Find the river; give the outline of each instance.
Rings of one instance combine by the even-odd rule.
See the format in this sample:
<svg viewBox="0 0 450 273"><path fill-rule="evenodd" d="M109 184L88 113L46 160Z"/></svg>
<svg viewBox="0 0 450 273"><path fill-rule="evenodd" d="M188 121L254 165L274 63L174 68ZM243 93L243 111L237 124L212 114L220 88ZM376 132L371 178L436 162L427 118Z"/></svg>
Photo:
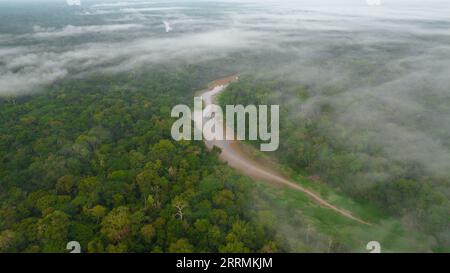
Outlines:
<svg viewBox="0 0 450 273"><path fill-rule="evenodd" d="M288 187L295 190L302 192L318 204L334 211L343 216L363 224L370 224L353 215L351 212L333 205L321 197L316 193L300 185L296 182L288 178L272 167L272 168L252 157L247 150L242 147L244 144L237 140L204 140L207 147L211 150L215 145L221 149L220 159L226 162L229 166L254 179ZM238 76L233 76L217 80L210 84L208 90L202 92L201 95L203 101L204 107L215 104L217 95L224 91L232 81L238 80ZM215 116L216 122L226 134L234 134L233 131L222 122L222 118Z"/></svg>

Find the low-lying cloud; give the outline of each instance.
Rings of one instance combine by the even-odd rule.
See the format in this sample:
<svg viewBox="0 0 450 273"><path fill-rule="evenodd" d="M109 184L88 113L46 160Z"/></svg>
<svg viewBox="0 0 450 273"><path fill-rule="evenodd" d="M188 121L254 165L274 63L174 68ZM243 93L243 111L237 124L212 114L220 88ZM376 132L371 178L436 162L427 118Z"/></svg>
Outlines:
<svg viewBox="0 0 450 273"><path fill-rule="evenodd" d="M71 21L62 26L51 26L45 21L31 29L28 34L1 34L0 39L0 96L14 96L36 92L41 87L63 78L99 70L112 73L134 69L142 65L181 61L193 63L209 60L221 60L235 52L246 53L240 67L264 78L278 78L298 85L311 86L312 97L306 102L291 100L290 114L302 118L314 115L322 103L331 103L337 110L333 121L336 127L345 127L349 143L363 144L370 141L384 147L388 157L394 160L413 160L421 163L430 173L444 175L450 166L450 155L448 148L450 136L449 80L450 66L450 5L442 1L383 1L380 7L368 6L365 0L311 1L187 1L183 2L145 1L122 2L106 1L92 5L83 4L82 9L72 11L92 24L77 25ZM162 21L169 21L174 31L166 33ZM367 129L368 138L362 137L361 132Z"/></svg>
<svg viewBox="0 0 450 273"><path fill-rule="evenodd" d="M115 32L126 31L131 31L136 30L143 27L143 25L137 24L113 24L109 25L100 25L78 26L68 25L61 29L57 29L53 27L49 28L45 28L37 25L33 27L34 33L32 36L36 38L56 38L61 37L82 35L89 34L98 34Z"/></svg>

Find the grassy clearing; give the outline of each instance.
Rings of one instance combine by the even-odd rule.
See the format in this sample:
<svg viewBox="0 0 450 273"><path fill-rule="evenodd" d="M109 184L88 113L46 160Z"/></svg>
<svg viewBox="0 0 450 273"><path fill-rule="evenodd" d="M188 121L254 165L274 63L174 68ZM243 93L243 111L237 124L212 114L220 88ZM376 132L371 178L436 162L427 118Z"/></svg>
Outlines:
<svg viewBox="0 0 450 273"><path fill-rule="evenodd" d="M376 241L380 242L383 252L426 251L430 250L427 244L427 238L421 234L416 233L406 232L401 223L397 220L390 219L372 206L358 203L349 198L334 192L334 191L325 185L315 183L301 177L300 185L317 192L327 191L326 199L334 204L351 211L360 217L374 223L370 226L364 225L342 216L329 209L319 206L303 193L287 188L282 188L276 187L264 182L257 183L256 190L267 199L267 198L278 205L273 210L276 214L281 210L288 212L290 219L278 219L280 225L289 225L295 223L294 218L304 224L306 223L319 232L342 246L341 250L353 252L368 252L365 248L369 241Z"/></svg>

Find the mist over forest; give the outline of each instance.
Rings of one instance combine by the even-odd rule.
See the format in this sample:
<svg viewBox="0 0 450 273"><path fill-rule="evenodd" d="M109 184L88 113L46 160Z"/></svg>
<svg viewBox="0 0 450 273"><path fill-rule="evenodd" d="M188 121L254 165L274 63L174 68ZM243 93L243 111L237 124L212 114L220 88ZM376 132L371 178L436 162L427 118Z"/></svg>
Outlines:
<svg viewBox="0 0 450 273"><path fill-rule="evenodd" d="M269 155L295 173L321 177L322 182L338 192L349 196L358 202L367 202L387 214L386 219L395 219L404 229L426 234L399 249L413 251L448 251L450 247L450 61L450 1L383 0L380 5L370 5L364 0L276 1L238 0L196 1L145 1L81 0L81 5L69 5L63 0L17 1L0 1L0 105L3 109L1 131L6 134L6 125L14 122L8 118L7 105L25 104L37 97L69 89L67 83L81 84L94 75L100 75L109 81L137 73L136 79L150 79L139 72L154 69L167 76L157 76L162 90L157 97L170 107L164 94L171 97L171 88L178 91L176 102L191 103L194 90L219 77L238 73L244 80L231 86L230 94L222 98L228 103L271 103L280 105L282 123L279 151ZM3 150L0 177L0 189L5 191L13 184L2 180L19 172L11 171L12 158ZM318 239L316 248L305 248L306 240L296 247L297 242L288 242L286 251L322 251L327 248L327 239ZM182 83L176 83L180 72L189 69L195 71L184 92ZM119 88L122 96L135 96L134 90L146 87L124 84ZM277 220L284 236L296 229L293 224ZM106 88L114 85L94 85L106 96L112 96ZM17 110L16 120L22 118L30 108ZM13 224L4 222L0 230L15 229ZM287 215L280 204L273 204L280 215ZM83 98L87 83L73 98ZM14 142L4 136L3 148ZM336 251L349 251L353 249L336 246ZM171 251L160 243L157 250ZM163 22L169 22L171 30L167 31ZM155 106L160 115L168 112ZM20 177L22 183L30 172ZM57 174L49 180L58 181ZM300 238L307 228L304 224ZM121 240L109 239L116 244Z"/></svg>

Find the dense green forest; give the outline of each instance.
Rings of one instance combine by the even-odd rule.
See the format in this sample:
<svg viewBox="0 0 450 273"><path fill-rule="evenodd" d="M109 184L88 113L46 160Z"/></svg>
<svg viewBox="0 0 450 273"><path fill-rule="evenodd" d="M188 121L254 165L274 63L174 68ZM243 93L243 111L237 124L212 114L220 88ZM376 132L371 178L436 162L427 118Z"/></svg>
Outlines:
<svg viewBox="0 0 450 273"><path fill-rule="evenodd" d="M383 252L450 252L450 38L449 1L392 1L374 6L365 1L332 0L276 1L144 1L84 0L78 6L62 0L0 1L0 252L70 252L65 247L69 241L80 241L82 252L368 252L367 242L378 241ZM193 105L193 98L213 80L239 74L240 81L228 86L219 99L221 105L280 105L280 146L276 152L259 152L259 141L243 141L237 145L249 157L290 181L289 186L250 179L219 160L219 148L208 150L202 141L173 141L171 110L177 104ZM327 203L363 221L357 222L322 205L299 189L311 191Z"/></svg>
<svg viewBox="0 0 450 273"><path fill-rule="evenodd" d="M370 128L370 124L355 137L366 140L362 142L353 142L346 138L345 127L340 127L334 120L336 109L330 104L321 102L316 113L305 118L298 114L305 105L313 98L314 86L301 86L275 80L243 76L238 83L234 83L220 96L221 105L230 104L257 105L282 104L280 116L280 148L272 155L282 164L289 167L293 173L300 173L314 183L324 183L363 204L368 203L373 204L388 216L401 220L403 232L419 232L427 235L422 240L427 241L434 251L450 251L450 190L450 177L431 174L424 169L422 165L412 160L394 161L385 156L383 148L371 142L370 131L377 128ZM393 174L377 181L372 177L381 172ZM330 98L337 93L329 91Z"/></svg>
<svg viewBox="0 0 450 273"><path fill-rule="evenodd" d="M170 74L164 71L137 72L111 76L98 74L86 79L75 79L60 81L44 92L34 96L1 100L0 122L0 252L67 252L66 243L73 240L79 241L83 252L272 252L284 250L280 238L276 239L273 230L255 221L250 194L249 180L237 174L217 160L218 151L208 152L201 141L176 142L171 139L170 130L173 121L170 117L170 109L175 104L192 100L194 92L208 82L198 75L213 75L200 69L186 68L179 72Z"/></svg>
<svg viewBox="0 0 450 273"><path fill-rule="evenodd" d="M281 145L278 152L266 154L275 159L294 176L299 173L303 178L296 179L323 196L372 222L373 227L361 226L313 203L301 194L250 180L235 172L218 160L218 150L208 151L201 141L176 142L171 139L170 130L174 120L170 118L170 108L179 103L192 103L192 97L211 80L231 73L202 66L191 66L178 69L166 69L109 75L96 74L89 78L61 80L42 93L20 98L5 98L1 101L0 122L0 252L67 252L66 245L71 240L79 241L83 252L281 252L289 251L316 252L332 252L363 251L368 240L379 239L387 249L397 250L448 251L449 204L446 195L447 180L429 176L412 162L373 161L377 154L382 158L382 149L367 151L370 157L349 148L344 141L337 141L327 128L332 124L333 108L327 104L322 106L320 115L308 120L292 117L291 98L306 102L310 99L308 88L275 81L264 81L244 75L239 82L231 85L221 97L221 103L242 104L281 104ZM377 168L398 172L398 176L391 180L368 187L360 176ZM385 216L364 207L359 204L374 204ZM387 216L400 221L386 224ZM284 90L277 94L271 90Z"/></svg>

